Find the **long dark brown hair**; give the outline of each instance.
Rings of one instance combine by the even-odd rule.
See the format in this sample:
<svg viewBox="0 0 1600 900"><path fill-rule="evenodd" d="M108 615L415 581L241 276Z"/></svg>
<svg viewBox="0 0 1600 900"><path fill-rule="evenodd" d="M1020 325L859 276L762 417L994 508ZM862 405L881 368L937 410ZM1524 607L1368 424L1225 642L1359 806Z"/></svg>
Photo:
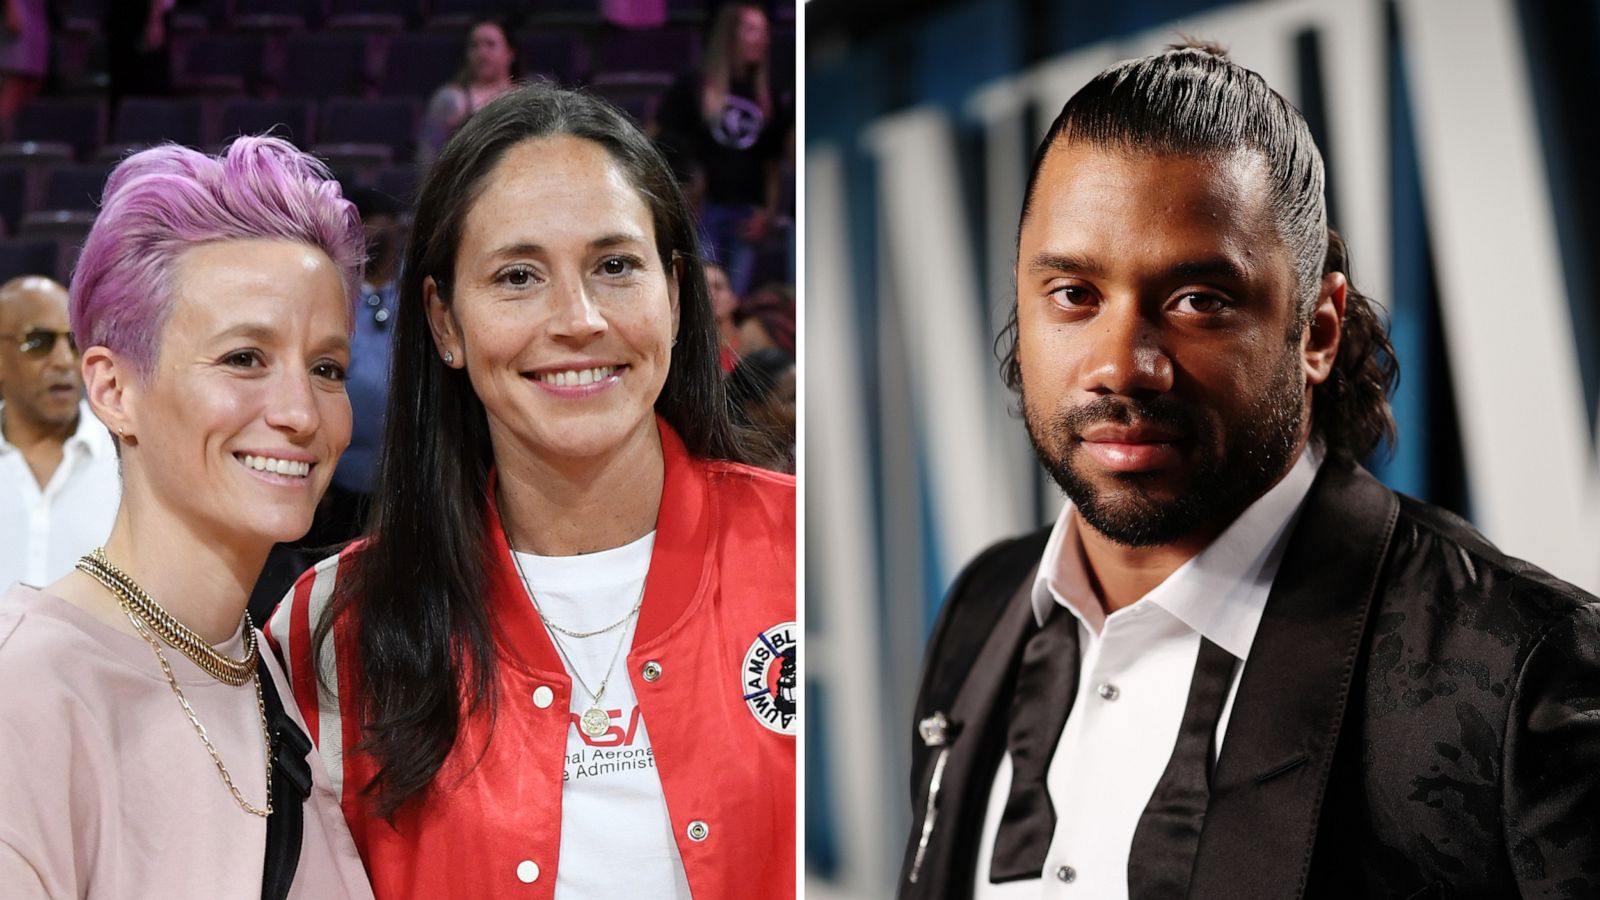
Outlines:
<svg viewBox="0 0 1600 900"><path fill-rule="evenodd" d="M485 187L486 176L510 148L524 141L558 135L578 137L603 146L650 208L658 254L666 271L679 273L680 321L667 377L654 409L676 430L693 456L744 461L749 455L731 422L718 356L718 334L689 206L663 157L626 114L592 95L538 83L516 89L485 106L453 136L433 163L421 188L404 259L385 430L367 542L342 567L329 611L316 625L314 644L320 660L335 620L349 615L362 679L362 735L357 748L377 761L376 777L362 788L385 818L428 786L457 741L461 716L485 707L494 720L495 641L486 598L494 550L487 528L489 472L494 464L485 409L464 371L445 366L436 351L426 316L422 282L431 276L448 304L464 219Z"/></svg>
<svg viewBox="0 0 1600 900"><path fill-rule="evenodd" d="M1297 301L1296 329L1308 325L1323 275L1338 271L1350 281L1349 255L1343 239L1327 225L1323 161L1303 116L1256 73L1231 62L1215 45L1185 44L1159 54L1117 64L1098 75L1066 103L1034 154L1021 217L1026 218L1043 162L1059 141L1147 152L1207 156L1243 150L1258 153L1267 164L1275 226L1294 263ZM1378 304L1349 284L1338 352L1329 378L1312 389L1312 431L1332 456L1355 460L1367 457L1385 438L1392 449L1397 432L1387 399L1398 380L1398 366ZM1017 354L1017 310L1014 303L1007 324L995 341L1003 379L1010 388L1020 391L1022 380Z"/></svg>

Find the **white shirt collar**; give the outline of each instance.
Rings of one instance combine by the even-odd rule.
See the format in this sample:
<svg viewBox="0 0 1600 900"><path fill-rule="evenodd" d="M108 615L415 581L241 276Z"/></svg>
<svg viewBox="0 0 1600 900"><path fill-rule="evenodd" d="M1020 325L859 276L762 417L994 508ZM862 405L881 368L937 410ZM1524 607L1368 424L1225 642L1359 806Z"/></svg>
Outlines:
<svg viewBox="0 0 1600 900"><path fill-rule="evenodd" d="M63 443L63 454L73 452L73 448L82 448L77 452L83 452L96 459L111 457L115 455L115 446L109 431L93 413L85 400L80 400L77 423L74 433ZM20 451L6 440L0 429L0 454ZM0 422L3 422L5 404L0 401Z"/></svg>
<svg viewBox="0 0 1600 900"><path fill-rule="evenodd" d="M1246 658L1278 567L1289 530L1319 470L1323 455L1319 448L1308 446L1281 480L1247 508L1219 537L1134 604L1154 603L1237 658ZM1064 606L1095 634L1103 627L1106 615L1090 583L1078 533L1079 519L1068 501L1057 520L1045 548L1031 594L1036 620L1042 625L1053 603Z"/></svg>

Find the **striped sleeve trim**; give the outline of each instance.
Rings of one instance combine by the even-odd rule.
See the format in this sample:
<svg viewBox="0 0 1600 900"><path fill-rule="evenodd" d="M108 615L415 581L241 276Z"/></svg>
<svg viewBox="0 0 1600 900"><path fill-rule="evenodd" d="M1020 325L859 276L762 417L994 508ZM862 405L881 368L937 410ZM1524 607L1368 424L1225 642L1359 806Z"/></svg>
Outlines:
<svg viewBox="0 0 1600 900"><path fill-rule="evenodd" d="M340 706L339 662L336 657L339 641L331 639L326 642L326 653L321 656L321 681L327 690L320 690L311 663L313 656L307 652L303 675L305 691L301 693L301 683L295 685L297 696L316 699L315 717L318 734L315 740L330 778L336 796L342 797L343 775L343 724ZM321 562L313 569L310 577L302 579L295 590L305 590L305 603L295 603L295 607L306 612L291 619L291 626L302 647L310 649L313 623L319 621L330 604L336 582L340 557L335 556Z"/></svg>
<svg viewBox="0 0 1600 900"><path fill-rule="evenodd" d="M340 711L337 647L338 640L326 641L327 652L322 658L322 679L319 685L312 638L315 624L330 606L337 579L340 556L334 556L323 560L301 576L270 618L264 630L283 664L297 707L322 760L335 794L342 797L343 771L342 721Z"/></svg>

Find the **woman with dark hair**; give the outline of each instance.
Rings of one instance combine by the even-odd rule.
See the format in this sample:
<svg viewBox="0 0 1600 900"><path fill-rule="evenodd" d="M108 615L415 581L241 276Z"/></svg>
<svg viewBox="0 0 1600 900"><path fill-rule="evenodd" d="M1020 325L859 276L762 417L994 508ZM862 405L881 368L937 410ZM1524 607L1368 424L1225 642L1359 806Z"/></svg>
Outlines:
<svg viewBox="0 0 1600 900"><path fill-rule="evenodd" d="M718 335L688 208L662 156L622 112L587 94L532 84L486 106L448 143L423 184L404 262L386 430L368 539L304 575L267 629L288 664L295 693L341 787L345 812L380 897L488 896L514 889L545 897L724 897L790 894L794 882L795 480L751 467L729 410L718 362Z"/></svg>
<svg viewBox="0 0 1600 900"><path fill-rule="evenodd" d="M511 42L508 27L498 19L490 18L477 21L469 30L461 69L453 80L439 87L430 99L422 119L417 144L417 162L423 165L430 163L448 139L478 110L514 87L518 78L516 52Z"/></svg>
<svg viewBox="0 0 1600 900"><path fill-rule="evenodd" d="M793 358L777 346L767 346L742 357L728 376L728 387L738 421L765 434L769 439L770 450L757 461L764 467L786 472L794 472L797 413L797 372Z"/></svg>

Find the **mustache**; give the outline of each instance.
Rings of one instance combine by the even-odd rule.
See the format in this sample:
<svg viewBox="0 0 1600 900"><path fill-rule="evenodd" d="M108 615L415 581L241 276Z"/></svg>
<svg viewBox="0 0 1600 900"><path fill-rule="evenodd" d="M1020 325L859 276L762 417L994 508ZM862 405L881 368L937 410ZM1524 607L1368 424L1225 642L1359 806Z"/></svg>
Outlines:
<svg viewBox="0 0 1600 900"><path fill-rule="evenodd" d="M1108 395L1072 408L1057 416L1052 428L1058 436L1074 438L1095 424L1110 424L1127 427L1138 424L1157 427L1184 435L1194 434L1199 430L1195 415L1187 404L1170 396L1163 396L1145 399Z"/></svg>

